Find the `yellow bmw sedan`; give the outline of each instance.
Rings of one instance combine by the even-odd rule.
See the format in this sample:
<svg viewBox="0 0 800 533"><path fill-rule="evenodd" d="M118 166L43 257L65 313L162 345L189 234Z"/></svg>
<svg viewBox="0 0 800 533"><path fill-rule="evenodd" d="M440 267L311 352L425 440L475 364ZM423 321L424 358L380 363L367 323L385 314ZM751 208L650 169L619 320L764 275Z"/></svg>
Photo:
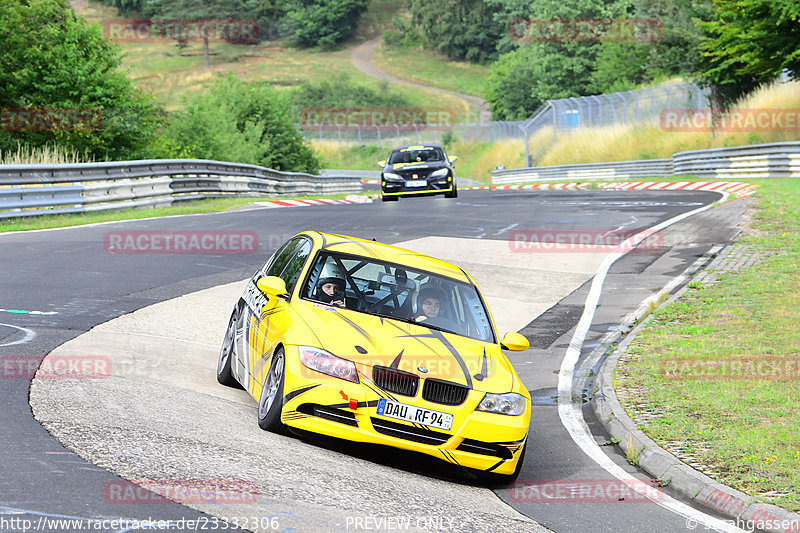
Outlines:
<svg viewBox="0 0 800 533"><path fill-rule="evenodd" d="M255 274L234 306L220 354L216 376L222 385L244 387L258 402L258 424L265 430L282 433L293 428L354 441L374 443L420 452L476 471L481 478L494 483L514 481L521 468L531 416L530 394L501 350L526 350L527 338L512 331L499 340L490 312L473 278L462 269L444 261L404 249L358 238L307 231L293 237Z"/></svg>

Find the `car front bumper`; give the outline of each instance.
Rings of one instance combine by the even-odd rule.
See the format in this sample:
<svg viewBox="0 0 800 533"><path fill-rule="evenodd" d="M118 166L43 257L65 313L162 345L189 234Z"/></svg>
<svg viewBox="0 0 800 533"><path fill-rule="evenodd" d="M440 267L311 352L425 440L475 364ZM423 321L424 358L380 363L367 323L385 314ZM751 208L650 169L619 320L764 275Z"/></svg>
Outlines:
<svg viewBox="0 0 800 533"><path fill-rule="evenodd" d="M427 454L451 463L478 470L501 474L513 474L521 454L530 423L530 402L523 415L509 416L474 410L483 398L483 392L472 389L463 403L457 406L449 406L422 400L419 390L414 398L385 392L372 382L369 376L360 375L361 383L355 383L331 377L306 368L299 360L296 347L287 347L287 361L282 422L290 427L353 441L380 444ZM377 414L377 405L380 398L387 398L399 402L454 415L452 426L448 431L406 422Z"/></svg>

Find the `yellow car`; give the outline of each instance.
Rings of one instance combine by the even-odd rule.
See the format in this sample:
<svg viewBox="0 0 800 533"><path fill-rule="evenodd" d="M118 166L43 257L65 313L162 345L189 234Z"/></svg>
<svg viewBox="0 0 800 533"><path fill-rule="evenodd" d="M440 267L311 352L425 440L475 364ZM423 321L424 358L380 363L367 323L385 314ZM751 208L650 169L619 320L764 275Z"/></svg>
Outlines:
<svg viewBox="0 0 800 533"><path fill-rule="evenodd" d="M404 249L358 238L307 231L293 237L254 275L233 309L216 370L220 384L244 387L258 402L258 423L263 429L281 433L294 428L354 441L374 443L420 452L476 471L481 478L494 483L514 481L521 468L531 416L530 394L501 350L526 350L527 338L511 331L500 341L483 298L472 277L456 265Z"/></svg>

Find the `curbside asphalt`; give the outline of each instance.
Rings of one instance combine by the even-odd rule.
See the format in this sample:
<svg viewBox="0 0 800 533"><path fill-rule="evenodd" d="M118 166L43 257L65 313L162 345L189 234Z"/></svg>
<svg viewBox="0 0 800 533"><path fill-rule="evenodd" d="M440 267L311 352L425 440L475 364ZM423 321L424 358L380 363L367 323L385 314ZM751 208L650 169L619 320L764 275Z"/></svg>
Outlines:
<svg viewBox="0 0 800 533"><path fill-rule="evenodd" d="M591 402L596 416L626 455L635 457L638 466L654 477L662 485L669 486L690 499L736 521L737 527L750 525L764 531L779 533L797 533L800 529L800 515L771 504L762 503L755 498L718 482L690 466L662 448L639 429L619 402L613 384L613 374L618 362L641 329L650 321L652 314L641 320L648 313L649 303L661 301L661 294L668 294L669 290L663 290L649 299L624 320L621 328L613 337L604 340L603 346L607 347L624 335L623 339L615 350L606 357L599 370L596 382L597 392ZM731 255L733 260L732 271L741 266L750 266L752 260L744 264L735 256L741 255L738 245L729 245L722 250L714 251L686 271L681 277L686 279L701 269L694 277L695 282L706 279L706 283L717 276L713 271ZM667 305L680 298L687 289L688 283L661 305ZM640 320L639 324L631 330L631 326Z"/></svg>

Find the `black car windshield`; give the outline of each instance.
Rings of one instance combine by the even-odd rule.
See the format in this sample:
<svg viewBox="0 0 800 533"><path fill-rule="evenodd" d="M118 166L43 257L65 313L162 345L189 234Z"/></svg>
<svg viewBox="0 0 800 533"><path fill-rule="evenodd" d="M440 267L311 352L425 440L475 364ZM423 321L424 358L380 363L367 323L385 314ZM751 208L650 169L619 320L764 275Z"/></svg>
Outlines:
<svg viewBox="0 0 800 533"><path fill-rule="evenodd" d="M390 156L388 163L390 164L407 163L411 164L421 162L441 162L445 160L444 154L441 148L434 146L415 146L395 150Z"/></svg>
<svg viewBox="0 0 800 533"><path fill-rule="evenodd" d="M369 258L327 253L319 254L311 268L301 292L301 298L337 307L343 307L360 312L422 325L487 342L495 342L495 336L484 304L477 290L473 285L431 273Z"/></svg>

